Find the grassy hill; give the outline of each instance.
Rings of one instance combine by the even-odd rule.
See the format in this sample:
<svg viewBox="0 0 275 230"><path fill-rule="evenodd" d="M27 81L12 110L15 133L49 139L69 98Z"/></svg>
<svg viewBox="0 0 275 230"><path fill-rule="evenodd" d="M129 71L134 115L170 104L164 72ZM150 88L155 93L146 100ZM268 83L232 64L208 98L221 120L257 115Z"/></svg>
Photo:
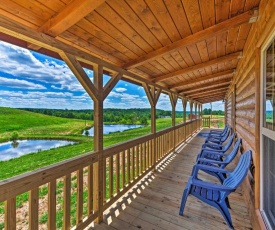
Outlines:
<svg viewBox="0 0 275 230"><path fill-rule="evenodd" d="M17 131L20 137L25 137L27 138L37 136L43 136L45 137L50 135L54 136L59 135L71 135L80 134L85 127L85 122L84 120L71 119L55 117L36 113L21 110L12 108L8 108L0 107L0 141L9 139L12 132ZM91 121L86 124L90 126L92 125Z"/></svg>

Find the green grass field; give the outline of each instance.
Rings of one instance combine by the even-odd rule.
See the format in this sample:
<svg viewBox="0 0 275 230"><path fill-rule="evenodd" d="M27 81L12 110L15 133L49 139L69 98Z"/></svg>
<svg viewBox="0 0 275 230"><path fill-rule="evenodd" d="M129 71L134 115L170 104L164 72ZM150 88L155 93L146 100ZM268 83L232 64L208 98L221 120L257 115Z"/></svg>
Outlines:
<svg viewBox="0 0 275 230"><path fill-rule="evenodd" d="M0 180L2 180L55 163L59 162L66 159L86 153L93 150L93 137L88 137L81 135L82 132L85 128L85 121L81 120L69 119L50 116L9 108L0 108L0 142L4 142L10 139L14 131L19 132L19 139L58 139L73 140L78 142L78 144L58 148L29 154L7 161L0 162ZM104 135L104 147L109 146L135 138L145 135L150 133L150 126ZM172 119L166 118L157 119L157 130L161 130L170 127L172 123ZM28 193L20 194L16 199L16 204L17 208L22 207L28 200ZM62 228L62 210L57 211L57 227ZM39 188L39 197L47 196L46 195L48 191L46 185ZM48 216L45 212L39 219L39 223L46 223ZM72 205L72 223L75 224L75 219L76 205ZM57 194L61 194L63 186L63 182L58 182ZM57 203L62 207L63 198L57 195ZM4 214L4 204L0 202L0 214ZM75 190L72 194L72 202L75 203L76 193ZM176 123L178 124L182 122L182 118L177 118ZM0 225L0 229L4 229L4 224L3 221ZM73 180L76 178L72 178L72 187L77 183ZM84 191L84 198L87 199L87 191ZM93 125L89 122L88 127ZM108 194L108 186L107 188L106 194Z"/></svg>
<svg viewBox="0 0 275 230"><path fill-rule="evenodd" d="M0 166L1 170L0 175L0 180L1 180L52 164L70 158L89 152L93 150L93 137L88 137L81 135L82 132L85 128L85 121L81 120L62 118L50 116L14 109L0 107L0 142L4 142L9 140L13 132L17 130L20 139L60 139L78 141L77 145L66 146L54 149L42 151L38 153L32 153L7 161L0 162ZM135 138L145 135L150 133L150 126L139 128L116 133L112 133L104 136L104 146L106 147ZM161 119L157 119L157 130L161 130L171 126L171 119L167 118L163 118ZM177 123L183 120L177 117ZM86 125L93 125L90 123Z"/></svg>

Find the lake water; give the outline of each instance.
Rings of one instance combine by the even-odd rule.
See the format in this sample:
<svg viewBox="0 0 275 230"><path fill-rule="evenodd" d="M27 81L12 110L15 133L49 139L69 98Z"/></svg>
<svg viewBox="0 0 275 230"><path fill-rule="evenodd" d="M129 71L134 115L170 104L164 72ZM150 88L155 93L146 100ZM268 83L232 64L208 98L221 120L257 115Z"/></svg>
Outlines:
<svg viewBox="0 0 275 230"><path fill-rule="evenodd" d="M103 125L103 134L108 134L114 132L121 132L126 130L131 129L142 127L144 126L142 125L130 125L120 124L116 124L114 125ZM94 136L94 127L92 127L92 128L88 130L89 134L89 136ZM85 135L85 131L84 130L83 135Z"/></svg>
<svg viewBox="0 0 275 230"><path fill-rule="evenodd" d="M13 158L17 158L23 155L31 153L38 152L42 150L46 150L63 146L75 144L77 142L58 140L19 140L15 145L11 140L10 142L0 143L0 161L5 161Z"/></svg>

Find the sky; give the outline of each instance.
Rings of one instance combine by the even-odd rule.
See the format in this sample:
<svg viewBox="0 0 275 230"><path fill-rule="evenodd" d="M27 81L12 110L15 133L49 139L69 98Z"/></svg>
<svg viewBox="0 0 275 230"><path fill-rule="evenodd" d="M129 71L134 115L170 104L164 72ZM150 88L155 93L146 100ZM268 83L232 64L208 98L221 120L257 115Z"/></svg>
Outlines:
<svg viewBox="0 0 275 230"><path fill-rule="evenodd" d="M93 104L92 100L88 95L70 70L64 62L35 52L0 41L0 107L27 108L41 108L64 109L93 109ZM139 86L123 81L119 81L104 102L104 108L151 108L143 87ZM170 101L168 95L161 94L157 106L158 109L171 110ZM213 110L224 110L224 105L221 101L213 104ZM86 69L85 70L92 82L93 80L93 71ZM182 111L182 103L178 100L176 111ZM104 84L108 81L109 77L104 75ZM206 104L202 108L208 108L211 106Z"/></svg>

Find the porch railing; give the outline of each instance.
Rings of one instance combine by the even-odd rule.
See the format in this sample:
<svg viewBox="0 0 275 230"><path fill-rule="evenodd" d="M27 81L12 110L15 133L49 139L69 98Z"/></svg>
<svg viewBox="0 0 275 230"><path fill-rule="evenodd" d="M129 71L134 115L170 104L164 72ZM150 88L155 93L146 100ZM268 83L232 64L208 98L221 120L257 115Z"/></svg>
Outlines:
<svg viewBox="0 0 275 230"><path fill-rule="evenodd" d="M150 171L154 169L158 163L178 145L189 137L200 128L201 120L194 120L183 124L160 131L155 134L151 134L123 143L104 149L103 154L103 192L100 193L94 183L95 174L93 168L98 161L98 152L89 153L49 166L14 177L0 182L0 202L5 202L4 211L4 215L5 229L16 229L17 216L18 212L17 202L24 194L28 196L28 201L26 206L25 223L28 223L28 229L39 229L39 222L42 216L46 217L46 224L48 229L53 229L60 228L62 223L62 229L69 229L74 226L75 229L82 229L87 226L99 216L99 210L95 204L94 194L103 194L103 202L101 210L105 210L116 201L144 176ZM41 201L46 204L42 212L40 207Z"/></svg>
<svg viewBox="0 0 275 230"><path fill-rule="evenodd" d="M210 129L210 125L211 119L210 117L203 117L202 120L202 127L209 127Z"/></svg>

